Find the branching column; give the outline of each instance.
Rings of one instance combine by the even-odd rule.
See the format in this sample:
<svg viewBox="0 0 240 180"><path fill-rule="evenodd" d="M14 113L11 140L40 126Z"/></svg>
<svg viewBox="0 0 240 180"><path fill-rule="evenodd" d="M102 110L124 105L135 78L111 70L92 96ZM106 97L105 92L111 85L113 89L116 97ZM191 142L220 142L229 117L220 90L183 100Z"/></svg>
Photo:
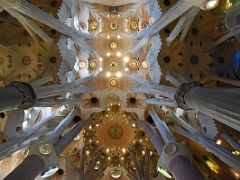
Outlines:
<svg viewBox="0 0 240 180"><path fill-rule="evenodd" d="M155 129L148 123L144 121L139 121L141 120L137 121L136 120L137 125L143 128L146 133L154 146L156 149L159 155L162 153L163 148L164 144L158 135Z"/></svg>
<svg viewBox="0 0 240 180"><path fill-rule="evenodd" d="M169 166L170 171L172 172L177 180L202 180L204 179L202 175L200 174L199 170L195 167L193 165L190 160L182 156L178 156L174 158L173 158L170 163Z"/></svg>
<svg viewBox="0 0 240 180"><path fill-rule="evenodd" d="M55 143L53 143L55 136L51 136L50 135L51 139L47 138L42 141L35 143L31 146L30 147L30 155L15 169L6 177L6 180L9 180L18 179L17 177L22 177L19 179L23 180L28 180L30 176L31 176L30 180L35 178L42 173L46 172L52 168L57 166L57 155L59 155L72 141L80 132L82 129L89 125L93 124L93 122L87 121L80 121L80 122L73 126L66 135L65 135ZM59 129L61 128L57 128L55 129ZM54 134L57 134L54 132L53 130ZM58 137L60 137L61 133ZM62 124L59 125L62 126Z"/></svg>
<svg viewBox="0 0 240 180"><path fill-rule="evenodd" d="M175 138L172 134L166 123L159 118L156 112L152 109L153 110L149 110L149 113L157 127L165 143L165 145L161 154L160 155L159 166L162 166L170 170L171 172L174 176L176 180L189 180L191 179L200 180L204 179L200 172L199 171L191 162L191 154L188 150L187 146L184 144L177 143ZM178 159L182 160L184 161L179 162L178 163ZM191 172L191 174L188 173Z"/></svg>
<svg viewBox="0 0 240 180"><path fill-rule="evenodd" d="M12 1L6 0L0 0L0 6L2 6L4 10L5 9L10 9L8 8L14 9L19 12L34 19L39 21L60 32L74 39L80 38L81 39L89 39L93 38L89 35L78 31L68 26L52 16L48 14L32 4L25 0L16 0Z"/></svg>
<svg viewBox="0 0 240 180"><path fill-rule="evenodd" d="M173 143L169 143L171 144L166 144L163 150L163 153L161 154L158 166L162 166L168 168L174 176L175 180L204 180L204 178L200 172L191 162L191 155L185 145L181 144Z"/></svg>
<svg viewBox="0 0 240 180"><path fill-rule="evenodd" d="M214 90L208 88L202 87L202 85L196 82L192 82L190 83L182 84L179 88L175 96L175 100L176 100L180 108L187 109L192 109L197 110L208 116L213 118L239 131L240 129L240 92L230 92L226 91Z"/></svg>
<svg viewBox="0 0 240 180"><path fill-rule="evenodd" d="M21 109L27 109L33 106L35 101L36 97L34 90L30 84L21 82L12 82L6 87L0 88L0 101L1 99L0 107L0 111L8 111L14 109L20 108Z"/></svg>

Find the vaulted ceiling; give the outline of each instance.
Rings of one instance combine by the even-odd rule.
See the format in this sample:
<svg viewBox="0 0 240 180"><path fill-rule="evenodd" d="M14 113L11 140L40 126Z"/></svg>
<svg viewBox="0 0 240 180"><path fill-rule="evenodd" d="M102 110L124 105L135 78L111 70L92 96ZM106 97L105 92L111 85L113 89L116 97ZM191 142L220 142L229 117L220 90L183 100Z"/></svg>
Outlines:
<svg viewBox="0 0 240 180"><path fill-rule="evenodd" d="M100 1L90 0L27 0L14 1L0 0L0 75L1 97L5 96L10 105L6 109L3 102L0 117L0 180L5 177L21 163L34 154L41 157L47 167L44 172L38 173L38 178L47 177L51 179L145 179L153 179L178 178L178 173L169 166L173 157L182 156L191 161L192 165L206 179L239 179L240 148L240 113L239 109L240 97L240 46L239 42L240 24L238 19L240 10L238 1L221 0L128 0L104 0ZM25 107L9 108L14 98L6 88L19 86L14 82L24 82L32 87L35 97L33 102ZM60 153L59 146L62 142L64 147ZM67 144L62 141L69 139Z"/></svg>

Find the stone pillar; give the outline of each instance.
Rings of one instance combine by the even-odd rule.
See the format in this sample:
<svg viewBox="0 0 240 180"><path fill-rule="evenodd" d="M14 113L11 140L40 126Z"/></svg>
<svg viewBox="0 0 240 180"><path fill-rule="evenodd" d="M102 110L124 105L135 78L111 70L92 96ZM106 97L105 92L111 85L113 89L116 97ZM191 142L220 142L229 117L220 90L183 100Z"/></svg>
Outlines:
<svg viewBox="0 0 240 180"><path fill-rule="evenodd" d="M65 135L64 136L63 138L59 139L58 143L55 146L54 144L54 149L57 154L61 154L64 150L74 139L80 132L83 127L82 123L81 122L72 127L70 131Z"/></svg>
<svg viewBox="0 0 240 180"><path fill-rule="evenodd" d="M166 144L171 143L175 143L176 141L175 137L172 134L165 122L161 120L153 109L151 109L150 111L149 109L149 114L152 118L161 135L163 140Z"/></svg>
<svg viewBox="0 0 240 180"><path fill-rule="evenodd" d="M144 121L140 121L140 120L136 122L138 126L142 127L148 136L152 143L156 149L159 155L160 156L162 152L164 144L158 135L156 130L148 123Z"/></svg>
<svg viewBox="0 0 240 180"><path fill-rule="evenodd" d="M34 90L30 84L21 82L12 82L6 87L0 88L0 101L1 99L0 107L0 111L6 111L19 108L20 109L27 109L33 106L35 101L36 97Z"/></svg>
<svg viewBox="0 0 240 180"><path fill-rule="evenodd" d="M240 151L240 144L234 140L233 141L232 137L230 137L226 132L225 134L224 132L219 135L224 138L228 143L229 144L235 149L239 151Z"/></svg>
<svg viewBox="0 0 240 180"><path fill-rule="evenodd" d="M179 107L183 109L193 109L198 111L210 117L239 131L240 129L240 92L232 92L216 90L211 89L203 87L200 83L196 82L192 82L190 83L186 83L181 85L177 91L175 97L176 102L177 102Z"/></svg>
<svg viewBox="0 0 240 180"><path fill-rule="evenodd" d="M74 125L69 131L69 132L56 142L55 141L56 135L59 139L60 134L58 135L57 136L58 131L62 132L61 128L66 124L61 124L57 127L56 128L57 132L53 131L54 136L48 135L52 138L50 140L49 137L45 138L44 141L40 141L37 143L29 147L30 154L29 155L22 163L7 176L7 180L11 180L18 179L24 180L35 179L38 175L47 173L50 169L53 170L57 170L58 165L57 160L57 155L61 154L62 152L72 141L80 132L82 129L89 125L95 124L95 122L85 121L80 121L80 122ZM65 121L69 119L71 115L73 115L76 111L73 110L68 117L64 119ZM57 171L52 171L53 174ZM22 174L22 177L17 175Z"/></svg>
<svg viewBox="0 0 240 180"><path fill-rule="evenodd" d="M204 178L200 172L191 162L191 155L187 148L184 144L172 143L165 145L162 153L159 160L158 165L167 168L173 175L176 180L204 180Z"/></svg>
<svg viewBox="0 0 240 180"><path fill-rule="evenodd" d="M240 4L239 2L237 6L236 4L235 6L225 12L226 13L225 20L226 27L229 29L230 33L230 35L234 35L239 41L240 39L240 24L239 20L240 12L240 8L239 4ZM234 5L235 3L237 4L235 1Z"/></svg>
<svg viewBox="0 0 240 180"><path fill-rule="evenodd" d="M30 155L32 156L29 156L14 170L4 179L7 180L17 180L15 179L27 180L34 179L41 173L45 170L45 167L44 162L39 156L35 155Z"/></svg>
<svg viewBox="0 0 240 180"><path fill-rule="evenodd" d="M177 180L201 180L205 179L203 177L197 168L192 164L190 160L183 156L176 156L171 160L169 165L169 169L176 179Z"/></svg>

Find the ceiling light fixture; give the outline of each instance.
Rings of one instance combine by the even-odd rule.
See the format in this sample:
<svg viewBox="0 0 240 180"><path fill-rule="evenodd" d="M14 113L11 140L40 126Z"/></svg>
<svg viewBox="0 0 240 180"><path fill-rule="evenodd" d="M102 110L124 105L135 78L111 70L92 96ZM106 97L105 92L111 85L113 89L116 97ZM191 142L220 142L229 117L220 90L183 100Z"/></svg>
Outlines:
<svg viewBox="0 0 240 180"><path fill-rule="evenodd" d="M117 57L121 57L122 53L121 52L117 52Z"/></svg>
<svg viewBox="0 0 240 180"><path fill-rule="evenodd" d="M222 143L222 142L219 138L216 142L217 145L221 145Z"/></svg>
<svg viewBox="0 0 240 180"><path fill-rule="evenodd" d="M80 69L85 69L87 65L88 64L84 61L80 61L79 64Z"/></svg>
<svg viewBox="0 0 240 180"><path fill-rule="evenodd" d="M146 61L142 61L141 65L143 69L147 69L148 67L148 65Z"/></svg>
<svg viewBox="0 0 240 180"><path fill-rule="evenodd" d="M57 167L59 166L51 166L53 167L49 167L46 171L44 171L41 175L42 178L46 178L51 176L57 172L59 168Z"/></svg>
<svg viewBox="0 0 240 180"><path fill-rule="evenodd" d="M216 8L219 4L219 0L208 0L206 3L206 9L209 10Z"/></svg>
<svg viewBox="0 0 240 180"><path fill-rule="evenodd" d="M168 178L173 178L172 174L166 169L162 167L157 167L157 171L163 175L164 176Z"/></svg>
<svg viewBox="0 0 240 180"><path fill-rule="evenodd" d="M122 73L121 72L117 72L116 75L116 77L121 78L122 77Z"/></svg>
<svg viewBox="0 0 240 180"><path fill-rule="evenodd" d="M107 72L106 75L107 77L111 77L111 73L109 72Z"/></svg>
<svg viewBox="0 0 240 180"><path fill-rule="evenodd" d="M127 62L125 63L129 62L130 58L127 56L125 57L124 58L124 62Z"/></svg>
<svg viewBox="0 0 240 180"><path fill-rule="evenodd" d="M121 177L122 173L121 171L116 169L117 170L112 170L111 173L111 177L115 179L119 179Z"/></svg>

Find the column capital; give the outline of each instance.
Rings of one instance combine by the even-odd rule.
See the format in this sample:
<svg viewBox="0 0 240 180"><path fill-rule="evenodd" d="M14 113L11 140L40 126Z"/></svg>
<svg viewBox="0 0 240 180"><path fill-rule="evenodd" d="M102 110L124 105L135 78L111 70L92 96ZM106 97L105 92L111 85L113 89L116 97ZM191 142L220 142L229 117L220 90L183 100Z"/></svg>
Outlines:
<svg viewBox="0 0 240 180"><path fill-rule="evenodd" d="M39 157L43 160L45 168L41 175L43 175L51 170L52 174L53 173L58 169L58 158L53 146L52 145L47 143L43 141L44 142L40 142L29 147L29 155L27 156L35 155Z"/></svg>
<svg viewBox="0 0 240 180"><path fill-rule="evenodd" d="M175 95L174 98L178 105L178 107L179 107L185 110L189 110L191 109L186 103L184 99L184 97L192 88L197 87L203 87L203 86L200 82L194 81L196 82L183 83L182 86L181 84L177 90Z"/></svg>
<svg viewBox="0 0 240 180"><path fill-rule="evenodd" d="M30 84L23 82L14 81L12 82L8 85L8 87L12 87L16 88L19 92L20 93L22 94L23 98L21 103L18 108L23 109L27 109L31 107L33 107L33 106L35 102L36 96L35 92L33 88Z"/></svg>
<svg viewBox="0 0 240 180"><path fill-rule="evenodd" d="M192 157L190 152L186 146L185 144L177 143L169 143L164 146L162 153L158 162L158 166L164 167L168 169L169 169L169 165L172 160L173 159L178 156L182 156L190 160L191 162Z"/></svg>

